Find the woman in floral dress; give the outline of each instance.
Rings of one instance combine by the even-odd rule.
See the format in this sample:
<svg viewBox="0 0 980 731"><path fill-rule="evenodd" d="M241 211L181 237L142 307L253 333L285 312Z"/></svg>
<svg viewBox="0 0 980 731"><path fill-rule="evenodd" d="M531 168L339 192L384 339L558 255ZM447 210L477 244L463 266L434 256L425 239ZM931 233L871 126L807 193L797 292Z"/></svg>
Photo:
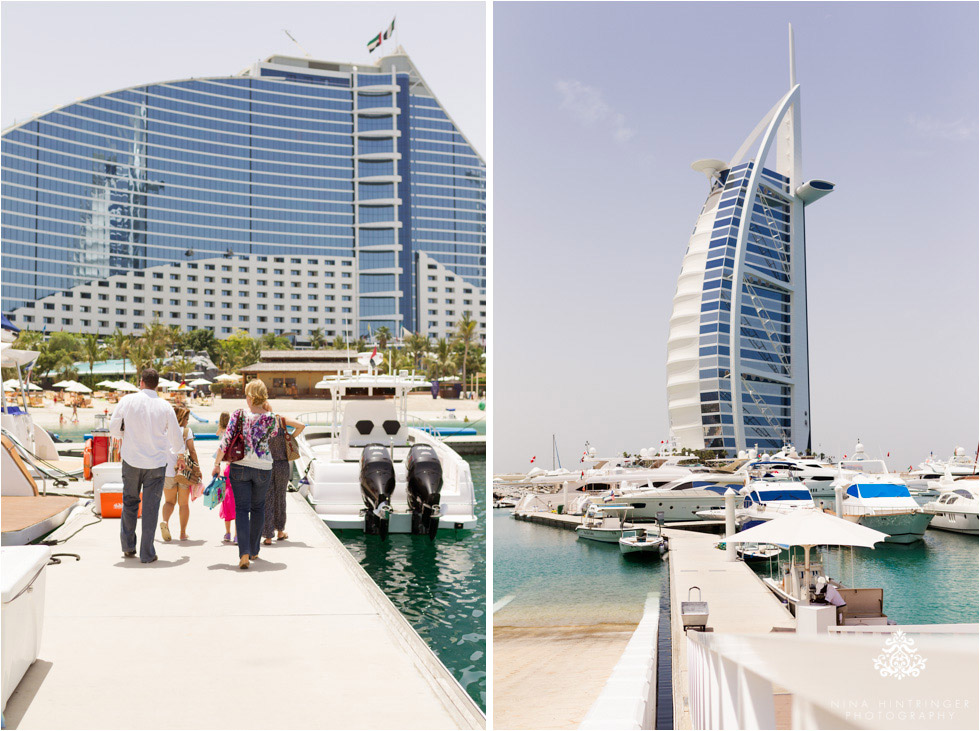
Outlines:
<svg viewBox="0 0 980 731"><path fill-rule="evenodd" d="M239 433L243 434L245 449L244 458L230 465L229 478L235 501L236 513L235 518L240 559L239 568L248 569L250 562L258 557L264 523L266 500L271 484L273 459L270 448L270 440L279 430L278 419L266 410L268 394L264 383L257 379L248 383L245 390L247 408L235 410L219 444L212 475L217 476L224 456L232 439Z"/></svg>

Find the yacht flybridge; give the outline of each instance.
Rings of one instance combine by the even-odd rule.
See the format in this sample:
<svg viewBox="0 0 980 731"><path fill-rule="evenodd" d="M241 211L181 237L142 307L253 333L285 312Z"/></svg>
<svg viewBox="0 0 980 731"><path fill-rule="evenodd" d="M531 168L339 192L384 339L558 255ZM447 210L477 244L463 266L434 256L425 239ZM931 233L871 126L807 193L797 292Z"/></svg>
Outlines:
<svg viewBox="0 0 980 731"><path fill-rule="evenodd" d="M385 538L389 532L428 535L433 539L439 529L470 529L476 525L474 488L468 463L451 448L422 429L408 426L407 395L413 389L430 387L426 379L403 372L399 375L381 375L370 371L365 374L326 377L315 387L331 391L331 412L299 417L310 425L298 439L301 490L324 522L332 529L356 529Z"/></svg>

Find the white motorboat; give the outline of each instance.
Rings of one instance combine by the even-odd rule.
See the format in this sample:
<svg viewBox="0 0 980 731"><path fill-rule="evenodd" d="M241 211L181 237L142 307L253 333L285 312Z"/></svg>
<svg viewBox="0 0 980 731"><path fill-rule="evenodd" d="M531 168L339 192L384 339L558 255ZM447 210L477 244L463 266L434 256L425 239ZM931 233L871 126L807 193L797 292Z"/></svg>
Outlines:
<svg viewBox="0 0 980 731"><path fill-rule="evenodd" d="M824 464L815 458L799 457L794 450L786 449L772 457L752 460L739 468L738 473L745 473L760 469L767 469L771 474L784 475L803 482L812 495L815 504L819 507L833 508L834 492L831 482L837 477L837 467L828 463Z"/></svg>
<svg viewBox="0 0 980 731"><path fill-rule="evenodd" d="M626 530L636 528L633 524L627 522L627 517L630 511L629 505L592 505L588 509L576 531L578 538L613 544L618 543Z"/></svg>
<svg viewBox="0 0 980 731"><path fill-rule="evenodd" d="M744 476L727 473L694 473L672 481L661 487L624 485L611 499L630 506L634 520L646 522L661 519L666 522L698 520L698 511L724 507L724 494L730 487L737 490L744 485Z"/></svg>
<svg viewBox="0 0 980 731"><path fill-rule="evenodd" d="M923 511L933 516L930 527L955 532L977 535L980 522L978 515L978 484L976 480L954 480L948 466L944 478L937 484L941 492L936 499L922 506Z"/></svg>
<svg viewBox="0 0 980 731"><path fill-rule="evenodd" d="M666 539L661 534L659 525L648 527L638 527L624 530L618 542L622 555L641 554L648 554L663 555L667 549Z"/></svg>
<svg viewBox="0 0 980 731"><path fill-rule="evenodd" d="M65 523L73 509L82 503L78 498L47 494L47 481L52 479L57 486L67 485L67 480L76 478L78 474L65 471L66 461L61 459L49 434L34 423L29 411L22 369L37 360L39 352L14 349L7 341L0 344L0 364L17 372L17 397L21 405L8 404L5 396L2 403L0 465L2 492L0 508L4 514L2 545L24 545L38 540ZM69 464L80 467L80 460L73 460ZM43 486L39 492L38 481Z"/></svg>
<svg viewBox="0 0 980 731"><path fill-rule="evenodd" d="M735 511L736 524L739 530L746 529L788 513L800 510L817 510L811 493L803 482L792 478L785 474L775 474L766 467L761 467L746 475L747 484L739 490L742 504ZM724 508L715 508L697 512L698 518L722 520L726 517Z"/></svg>
<svg viewBox="0 0 980 731"><path fill-rule="evenodd" d="M403 372L399 375L379 375L370 371L366 374L325 377L316 387L330 391L332 410L328 414L302 414L300 420L311 424L297 440L300 453L301 490L324 522L332 529L355 529L384 537L390 532L436 535L438 529L471 529L477 524L475 492L468 462L438 438L423 430L407 426L407 395L412 389L429 387L429 381Z"/></svg>
<svg viewBox="0 0 980 731"><path fill-rule="evenodd" d="M915 494L932 497L939 495L941 488L938 482L948 470L953 479L977 474L977 462L975 458L970 458L962 447L956 447L952 456L946 461L935 459L932 455L908 473L907 485Z"/></svg>
<svg viewBox="0 0 980 731"><path fill-rule="evenodd" d="M843 518L856 522L889 535L887 542L898 543L910 543L921 540L933 516L924 512L912 497L906 484L898 477L888 472L884 461L865 459L862 445L858 443L855 453L855 459L841 461L841 475L834 480L835 489L839 485L843 492Z"/></svg>

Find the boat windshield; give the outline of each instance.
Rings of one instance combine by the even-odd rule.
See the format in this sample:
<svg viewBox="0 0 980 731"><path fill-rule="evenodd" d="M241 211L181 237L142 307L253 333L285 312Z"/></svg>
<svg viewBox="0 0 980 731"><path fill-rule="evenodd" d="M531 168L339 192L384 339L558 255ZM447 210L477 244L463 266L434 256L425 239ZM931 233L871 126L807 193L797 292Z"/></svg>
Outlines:
<svg viewBox="0 0 980 731"><path fill-rule="evenodd" d="M812 500L812 496L808 490L777 489L775 490L757 490L752 492L752 498L757 502L794 501L802 500L807 501Z"/></svg>
<svg viewBox="0 0 980 731"><path fill-rule="evenodd" d="M841 467L846 470L856 471L865 474L887 474L887 469L884 462L880 460L852 460L841 462Z"/></svg>

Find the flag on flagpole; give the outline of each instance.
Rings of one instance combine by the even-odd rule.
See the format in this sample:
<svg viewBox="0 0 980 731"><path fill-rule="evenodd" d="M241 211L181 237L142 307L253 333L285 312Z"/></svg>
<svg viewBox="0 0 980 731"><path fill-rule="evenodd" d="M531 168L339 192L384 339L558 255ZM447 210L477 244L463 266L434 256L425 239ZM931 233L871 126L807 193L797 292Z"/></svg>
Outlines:
<svg viewBox="0 0 980 731"><path fill-rule="evenodd" d="M394 16L389 26L383 33L383 40L387 40L391 37L394 32L395 28L395 19Z"/></svg>
<svg viewBox="0 0 980 731"><path fill-rule="evenodd" d="M368 41L367 45L369 53L374 51L381 44L383 40L383 33L379 33Z"/></svg>

